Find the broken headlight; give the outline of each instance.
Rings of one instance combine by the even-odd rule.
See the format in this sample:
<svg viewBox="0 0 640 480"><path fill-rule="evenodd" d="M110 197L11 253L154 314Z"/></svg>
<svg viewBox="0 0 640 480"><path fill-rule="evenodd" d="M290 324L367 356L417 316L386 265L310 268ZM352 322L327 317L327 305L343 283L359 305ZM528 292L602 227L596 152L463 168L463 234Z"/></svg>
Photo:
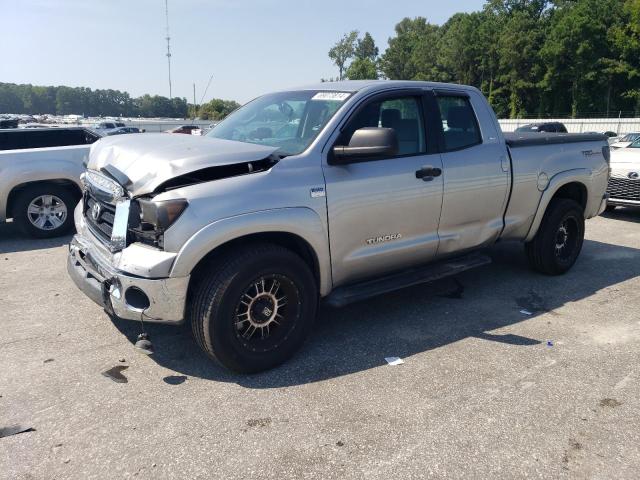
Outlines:
<svg viewBox="0 0 640 480"><path fill-rule="evenodd" d="M163 248L163 234L179 217L188 206L188 202L184 199L176 199L160 201L138 198L132 205L130 216L130 231L133 241L139 241L159 248Z"/></svg>

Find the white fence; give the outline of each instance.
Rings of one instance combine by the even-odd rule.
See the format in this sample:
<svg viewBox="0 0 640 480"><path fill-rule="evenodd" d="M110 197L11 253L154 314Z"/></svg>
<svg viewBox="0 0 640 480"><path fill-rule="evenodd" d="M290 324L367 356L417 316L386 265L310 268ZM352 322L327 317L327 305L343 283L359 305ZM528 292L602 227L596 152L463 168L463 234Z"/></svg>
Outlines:
<svg viewBox="0 0 640 480"><path fill-rule="evenodd" d="M557 119L504 119L498 120L504 132L512 132L520 126L532 123L543 122L560 122L564 124L569 132L573 133L613 131L619 134L624 134L634 132L640 132L640 118L606 118L564 119L561 118Z"/></svg>

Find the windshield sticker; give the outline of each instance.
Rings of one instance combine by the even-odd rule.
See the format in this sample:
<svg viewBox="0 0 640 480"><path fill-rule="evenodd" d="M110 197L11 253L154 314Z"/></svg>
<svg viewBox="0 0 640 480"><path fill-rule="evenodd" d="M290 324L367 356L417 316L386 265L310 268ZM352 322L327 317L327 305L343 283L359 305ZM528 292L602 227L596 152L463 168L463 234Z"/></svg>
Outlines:
<svg viewBox="0 0 640 480"><path fill-rule="evenodd" d="M311 100L324 100L343 101L350 96L350 93L342 92L327 91L325 92L319 92L314 95Z"/></svg>

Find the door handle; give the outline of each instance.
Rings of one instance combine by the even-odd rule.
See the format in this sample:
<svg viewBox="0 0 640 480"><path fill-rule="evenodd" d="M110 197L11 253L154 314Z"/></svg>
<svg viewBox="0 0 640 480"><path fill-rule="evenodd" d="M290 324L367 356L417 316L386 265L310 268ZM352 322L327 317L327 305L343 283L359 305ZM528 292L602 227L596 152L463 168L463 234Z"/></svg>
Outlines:
<svg viewBox="0 0 640 480"><path fill-rule="evenodd" d="M440 168L436 168L429 166L425 166L415 172L416 179L421 179L424 181L431 181L435 177L441 176L442 171Z"/></svg>

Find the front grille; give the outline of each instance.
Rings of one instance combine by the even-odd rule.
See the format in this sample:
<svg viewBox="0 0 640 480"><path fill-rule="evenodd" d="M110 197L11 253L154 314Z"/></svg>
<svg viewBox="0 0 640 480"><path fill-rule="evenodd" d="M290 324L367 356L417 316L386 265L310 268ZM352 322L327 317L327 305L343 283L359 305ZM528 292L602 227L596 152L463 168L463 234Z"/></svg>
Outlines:
<svg viewBox="0 0 640 480"><path fill-rule="evenodd" d="M607 192L610 198L615 199L633 200L640 201L640 180L635 180L624 178L610 177L608 185Z"/></svg>
<svg viewBox="0 0 640 480"><path fill-rule="evenodd" d="M115 215L115 206L97 199L88 191L85 195L85 203L84 214L87 222L92 231L103 240L110 243ZM99 212L97 218L94 218L94 213L96 208L99 208Z"/></svg>

